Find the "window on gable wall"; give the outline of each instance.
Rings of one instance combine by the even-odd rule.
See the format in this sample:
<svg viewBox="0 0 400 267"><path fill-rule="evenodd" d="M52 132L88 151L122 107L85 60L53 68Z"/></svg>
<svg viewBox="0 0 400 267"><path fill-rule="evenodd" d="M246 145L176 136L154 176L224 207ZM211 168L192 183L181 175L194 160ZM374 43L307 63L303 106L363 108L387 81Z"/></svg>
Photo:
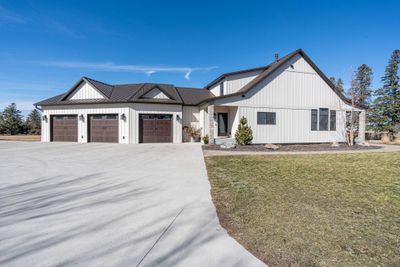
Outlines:
<svg viewBox="0 0 400 267"><path fill-rule="evenodd" d="M223 96L224 94L224 82L221 82L220 85L220 96Z"/></svg>
<svg viewBox="0 0 400 267"><path fill-rule="evenodd" d="M326 131L330 130L332 131L336 131L336 110L330 110L327 108L321 108L317 109L312 109L311 112L311 130L314 131Z"/></svg>
<svg viewBox="0 0 400 267"><path fill-rule="evenodd" d="M313 131L317 131L318 129L318 110L316 109L312 109L311 112L311 130Z"/></svg>
<svg viewBox="0 0 400 267"><path fill-rule="evenodd" d="M336 110L330 110L330 131L336 131Z"/></svg>
<svg viewBox="0 0 400 267"><path fill-rule="evenodd" d="M319 130L322 131L326 131L328 130L329 114L329 109L327 108L320 108L319 111Z"/></svg>

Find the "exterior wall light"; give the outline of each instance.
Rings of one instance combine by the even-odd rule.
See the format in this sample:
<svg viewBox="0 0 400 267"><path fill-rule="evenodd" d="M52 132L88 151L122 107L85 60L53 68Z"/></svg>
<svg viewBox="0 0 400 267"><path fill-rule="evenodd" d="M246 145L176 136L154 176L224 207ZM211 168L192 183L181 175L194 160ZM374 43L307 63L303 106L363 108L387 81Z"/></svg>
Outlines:
<svg viewBox="0 0 400 267"><path fill-rule="evenodd" d="M176 120L179 122L183 121L182 120L179 114L176 115Z"/></svg>
<svg viewBox="0 0 400 267"><path fill-rule="evenodd" d="M84 122L84 115L82 114L80 115L79 116L79 120L83 122Z"/></svg>
<svg viewBox="0 0 400 267"><path fill-rule="evenodd" d="M43 115L42 118L42 120L47 122L48 118L47 115Z"/></svg>
<svg viewBox="0 0 400 267"><path fill-rule="evenodd" d="M126 117L125 113L123 113L120 115L120 119L124 121L126 121Z"/></svg>

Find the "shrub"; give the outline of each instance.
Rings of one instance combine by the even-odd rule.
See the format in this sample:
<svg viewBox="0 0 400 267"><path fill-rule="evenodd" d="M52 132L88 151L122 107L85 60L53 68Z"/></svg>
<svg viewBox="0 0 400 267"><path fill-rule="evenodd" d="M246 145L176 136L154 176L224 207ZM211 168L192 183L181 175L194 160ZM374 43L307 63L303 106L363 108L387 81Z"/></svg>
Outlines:
<svg viewBox="0 0 400 267"><path fill-rule="evenodd" d="M248 120L244 117L241 117L239 125L237 130L235 134L236 143L240 145L249 145L253 139L252 131L250 126L248 126L247 121Z"/></svg>
<svg viewBox="0 0 400 267"><path fill-rule="evenodd" d="M204 144L207 144L205 145L209 144L209 137L210 136L206 135L203 137L203 140Z"/></svg>

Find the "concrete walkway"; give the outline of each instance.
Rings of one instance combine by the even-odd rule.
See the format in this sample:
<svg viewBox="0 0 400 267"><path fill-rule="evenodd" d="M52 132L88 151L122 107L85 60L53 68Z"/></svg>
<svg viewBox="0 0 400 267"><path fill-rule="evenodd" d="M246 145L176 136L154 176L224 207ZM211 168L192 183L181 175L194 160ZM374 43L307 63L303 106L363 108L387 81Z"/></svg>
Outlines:
<svg viewBox="0 0 400 267"><path fill-rule="evenodd" d="M210 194L210 187L200 145L134 145L0 142L0 266L196 266L265 266L226 233L220 226Z"/></svg>
<svg viewBox="0 0 400 267"><path fill-rule="evenodd" d="M377 149L355 150L349 151L267 151L263 152L257 151L235 151L213 150L203 150L203 154L205 157L216 156L224 156L247 155L298 155L321 154L332 154L355 153L368 153L391 152L400 152L400 145L394 145L374 144L370 145L373 146L380 147Z"/></svg>

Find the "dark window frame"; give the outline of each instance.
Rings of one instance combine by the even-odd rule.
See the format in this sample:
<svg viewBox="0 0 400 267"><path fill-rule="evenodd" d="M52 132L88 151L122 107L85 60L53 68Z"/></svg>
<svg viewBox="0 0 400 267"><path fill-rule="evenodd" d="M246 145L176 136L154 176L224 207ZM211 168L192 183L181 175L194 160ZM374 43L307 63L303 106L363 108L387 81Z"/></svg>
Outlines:
<svg viewBox="0 0 400 267"><path fill-rule="evenodd" d="M311 112L311 131L318 131L318 127L319 117L318 109L312 109Z"/></svg>
<svg viewBox="0 0 400 267"><path fill-rule="evenodd" d="M276 125L276 112L257 112L257 125Z"/></svg>
<svg viewBox="0 0 400 267"><path fill-rule="evenodd" d="M329 109L327 108L319 108L319 131L329 131Z"/></svg>
<svg viewBox="0 0 400 267"><path fill-rule="evenodd" d="M220 96L223 96L224 94L224 82L221 82L220 85Z"/></svg>
<svg viewBox="0 0 400 267"><path fill-rule="evenodd" d="M329 115L329 121L330 131L336 131L336 110L330 110Z"/></svg>

